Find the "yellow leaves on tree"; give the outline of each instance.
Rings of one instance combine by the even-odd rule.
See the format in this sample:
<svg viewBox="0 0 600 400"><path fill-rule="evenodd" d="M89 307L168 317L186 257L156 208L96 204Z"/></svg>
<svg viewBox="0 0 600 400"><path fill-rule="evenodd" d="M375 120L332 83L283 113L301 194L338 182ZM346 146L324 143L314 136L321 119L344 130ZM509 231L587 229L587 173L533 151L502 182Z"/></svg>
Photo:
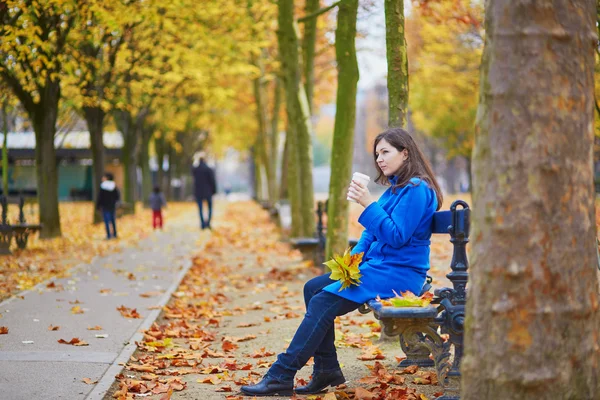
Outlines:
<svg viewBox="0 0 600 400"><path fill-rule="evenodd" d="M324 263L332 271L330 279L341 281L342 285L339 291L341 291L347 288L351 285L355 285L357 286L361 283L360 278L362 276L360 273L359 266L362 261L363 255L365 253L358 253L354 255L350 255L350 247L344 252L343 256L336 255L330 260Z"/></svg>

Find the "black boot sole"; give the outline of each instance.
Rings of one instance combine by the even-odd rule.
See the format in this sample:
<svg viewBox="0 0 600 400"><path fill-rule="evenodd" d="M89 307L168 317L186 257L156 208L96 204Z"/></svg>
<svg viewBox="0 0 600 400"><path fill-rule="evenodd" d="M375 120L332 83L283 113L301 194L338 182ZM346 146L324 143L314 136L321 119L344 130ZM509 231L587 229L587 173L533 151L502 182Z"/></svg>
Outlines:
<svg viewBox="0 0 600 400"><path fill-rule="evenodd" d="M287 390L282 391L278 391L266 394L262 393L263 394L259 394L246 392L244 390L240 390L244 396L258 397L262 397L283 396L293 396L295 391L291 390L287 391Z"/></svg>
<svg viewBox="0 0 600 400"><path fill-rule="evenodd" d="M302 395L306 395L319 394L327 391L329 387L335 387L339 385L343 384L347 381L346 380L343 376L341 378L334 381L328 384L328 385L321 389L317 391L298 391L298 389L296 389L296 394Z"/></svg>

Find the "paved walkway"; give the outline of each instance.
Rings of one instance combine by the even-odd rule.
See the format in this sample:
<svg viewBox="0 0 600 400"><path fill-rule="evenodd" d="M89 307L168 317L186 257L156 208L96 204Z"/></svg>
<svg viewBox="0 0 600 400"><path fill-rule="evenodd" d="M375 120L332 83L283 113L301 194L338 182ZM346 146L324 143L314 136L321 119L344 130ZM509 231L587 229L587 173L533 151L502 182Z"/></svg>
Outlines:
<svg viewBox="0 0 600 400"><path fill-rule="evenodd" d="M120 363L126 362L135 349L135 341L141 339L141 330L148 328L157 317L161 306L166 303L191 265L191 254L197 252L210 235L209 231L200 232L196 209L190 207L190 211L176 221L168 221L165 232L156 232L133 248L125 248L122 252L95 259L92 263L75 267L70 278L46 282L23 294L23 298L13 298L0 303L0 325L9 327L9 334L0 335L0 398L5 399L100 399L114 380L114 376L121 368ZM140 318L126 318L116 309L121 306L137 310ZM88 346L77 346L57 343L61 339L69 342L74 338L87 342ZM85 384L83 378L88 378L98 384ZM59 330L49 330L50 325L59 326ZM88 330L99 325L101 330Z"/></svg>

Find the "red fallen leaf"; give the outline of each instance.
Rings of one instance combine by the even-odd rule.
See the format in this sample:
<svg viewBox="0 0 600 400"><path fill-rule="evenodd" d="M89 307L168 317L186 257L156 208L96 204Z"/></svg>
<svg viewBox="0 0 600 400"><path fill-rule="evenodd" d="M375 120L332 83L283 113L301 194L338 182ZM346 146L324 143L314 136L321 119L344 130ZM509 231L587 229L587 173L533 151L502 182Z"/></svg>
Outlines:
<svg viewBox="0 0 600 400"><path fill-rule="evenodd" d="M400 371L400 374L413 374L417 372L419 368L417 365L413 365L406 367L404 370Z"/></svg>
<svg viewBox="0 0 600 400"><path fill-rule="evenodd" d="M217 392L232 392L232 388L229 386L224 386L220 388L215 390Z"/></svg>
<svg viewBox="0 0 600 400"><path fill-rule="evenodd" d="M266 351L266 348L262 347L259 351L255 351L252 355L249 356L252 358L259 358L272 356L276 353Z"/></svg>
<svg viewBox="0 0 600 400"><path fill-rule="evenodd" d="M216 325L214 326L219 327L220 321L218 319L213 318L209 319L208 324L209 325Z"/></svg>
<svg viewBox="0 0 600 400"><path fill-rule="evenodd" d="M358 400L368 400L377 399L378 397L377 395L361 387L357 387L355 390L355 399Z"/></svg>
<svg viewBox="0 0 600 400"><path fill-rule="evenodd" d="M136 278L134 274L130 272L127 277L129 281L130 280L136 280Z"/></svg>
<svg viewBox="0 0 600 400"><path fill-rule="evenodd" d="M437 392L433 394L434 398L440 397L445 393L443 392Z"/></svg>
<svg viewBox="0 0 600 400"><path fill-rule="evenodd" d="M68 342L63 339L59 339L58 342L58 343L63 344L65 344L77 346L87 346L89 345L87 342L83 341L78 338L72 338L71 341Z"/></svg>
<svg viewBox="0 0 600 400"><path fill-rule="evenodd" d="M104 329L100 326L97 325L93 327L88 327L87 330L100 330Z"/></svg>
<svg viewBox="0 0 600 400"><path fill-rule="evenodd" d="M49 331L56 331L60 329L60 326L56 326L50 325L48 328Z"/></svg>
<svg viewBox="0 0 600 400"><path fill-rule="evenodd" d="M95 384L99 382L97 381L98 380L94 381L92 379L85 377L87 378L83 378L82 381L83 382L87 384Z"/></svg>
<svg viewBox="0 0 600 400"><path fill-rule="evenodd" d="M228 340L224 340L222 344L222 348L225 352L229 352L233 350L236 350L239 346L235 344Z"/></svg>
<svg viewBox="0 0 600 400"><path fill-rule="evenodd" d="M111 292L112 290L113 289L106 288L105 289L101 289L99 292L102 294L107 294Z"/></svg>
<svg viewBox="0 0 600 400"><path fill-rule="evenodd" d="M80 304L84 304L77 299L74 301L69 301L69 304L74 304L72 305Z"/></svg>
<svg viewBox="0 0 600 400"><path fill-rule="evenodd" d="M0 334L8 334L9 330L8 327L2 326L0 326Z"/></svg>
<svg viewBox="0 0 600 400"><path fill-rule="evenodd" d="M142 374L140 377L140 379L144 380L151 381L155 380L157 377L157 375L150 373L145 373L147 374Z"/></svg>
<svg viewBox="0 0 600 400"><path fill-rule="evenodd" d="M297 378L296 381L296 385L299 386L306 386L308 383L305 379L301 378Z"/></svg>
<svg viewBox="0 0 600 400"><path fill-rule="evenodd" d="M186 383L183 382L179 379L181 378L176 378L170 381L169 380L169 385L172 389L176 391L180 391L184 389L186 387Z"/></svg>
<svg viewBox="0 0 600 400"><path fill-rule="evenodd" d="M141 319L141 317L135 308L134 309L128 308L123 305L122 306L117 308L117 309L121 314L123 317L128 318L137 319Z"/></svg>

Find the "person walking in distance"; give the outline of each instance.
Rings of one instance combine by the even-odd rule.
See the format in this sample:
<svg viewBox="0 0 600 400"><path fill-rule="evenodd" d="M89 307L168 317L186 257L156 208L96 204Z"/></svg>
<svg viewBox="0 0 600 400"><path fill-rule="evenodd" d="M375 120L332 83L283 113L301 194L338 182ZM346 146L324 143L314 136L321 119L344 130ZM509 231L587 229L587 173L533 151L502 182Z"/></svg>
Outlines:
<svg viewBox="0 0 600 400"><path fill-rule="evenodd" d="M117 238L116 222L115 215L117 203L120 201L120 193L113 179L113 175L110 173L105 173L102 178L102 181L96 203L96 207L102 214L106 229L107 239L113 238ZM111 234L110 226L112 226L112 232Z"/></svg>
<svg viewBox="0 0 600 400"><path fill-rule="evenodd" d="M155 186L152 193L149 198L149 205L152 211L153 230L157 228L163 229L163 221L162 208L166 206L166 200L159 186Z"/></svg>
<svg viewBox="0 0 600 400"><path fill-rule="evenodd" d="M201 225L201 229L211 229L210 225L212 216L212 197L216 192L216 184L214 170L208 166L205 161L205 152L199 152L195 157L196 159L192 168L192 173L194 180L194 185L195 197L198 205ZM203 211L203 203L206 202L208 209L208 215L206 219L204 218Z"/></svg>

